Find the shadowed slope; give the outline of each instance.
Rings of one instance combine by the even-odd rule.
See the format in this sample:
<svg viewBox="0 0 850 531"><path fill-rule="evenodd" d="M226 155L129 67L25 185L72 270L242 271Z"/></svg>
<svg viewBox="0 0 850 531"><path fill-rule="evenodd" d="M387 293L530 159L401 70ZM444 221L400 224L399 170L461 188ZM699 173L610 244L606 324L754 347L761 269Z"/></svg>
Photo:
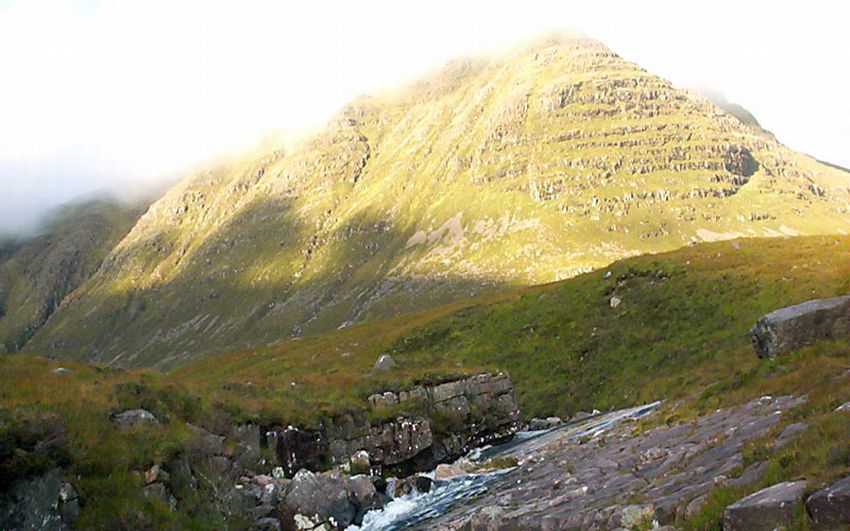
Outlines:
<svg viewBox="0 0 850 531"><path fill-rule="evenodd" d="M55 213L46 228L30 240L4 246L5 251L0 251L0 351L14 351L22 347L50 316L66 296L84 282L99 266L101 261L118 241L125 236L140 213L138 209L103 201L93 201L66 207Z"/></svg>

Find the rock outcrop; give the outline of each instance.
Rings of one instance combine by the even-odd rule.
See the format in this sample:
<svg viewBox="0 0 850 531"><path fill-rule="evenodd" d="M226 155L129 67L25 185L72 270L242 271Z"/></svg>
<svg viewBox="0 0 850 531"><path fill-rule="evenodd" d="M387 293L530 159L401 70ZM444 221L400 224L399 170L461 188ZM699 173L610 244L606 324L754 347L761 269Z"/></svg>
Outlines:
<svg viewBox="0 0 850 531"><path fill-rule="evenodd" d="M720 485L743 486L757 481L764 472L763 462L745 466L743 451L747 444L760 438L781 420L783 413L801 404L805 399L788 397L764 397L741 406L718 410L709 415L671 426L663 425L635 434L632 424L611 425L606 414L525 440L506 449L518 460L517 466L488 480L486 493L473 499L465 498L438 517L428 521L428 529L614 529L636 524L639 528L654 521L661 525L674 524L699 510L710 492ZM606 434L593 438L601 425L607 426ZM773 442L776 448L789 441L778 438Z"/></svg>
<svg viewBox="0 0 850 531"><path fill-rule="evenodd" d="M319 430L308 430L291 427L266 434L270 443L275 445L278 458L290 478L301 468L316 469L323 463L338 464L348 462L352 456L361 451L368 453L372 465L407 475L419 471L431 469L439 463L455 459L472 448L512 436L516 432L519 413L511 382L507 375L483 373L471 377L432 385L422 385L398 392L389 391L369 396L367 400L373 411L397 408L411 413L391 417L382 421L371 421L363 412L353 412L325 420Z"/></svg>
<svg viewBox="0 0 850 531"><path fill-rule="evenodd" d="M60 530L69 529L79 514L79 505L77 493L72 484L62 481L61 470L57 468L35 477L20 480L14 483L8 491L0 494L0 529L19 529Z"/></svg>
<svg viewBox="0 0 850 531"><path fill-rule="evenodd" d="M812 300L796 305L776 310L760 318L750 330L752 344L758 356L771 358L812 343L817 340L846 338L850 333L850 295L832 298Z"/></svg>
<svg viewBox="0 0 850 531"><path fill-rule="evenodd" d="M130 426L144 423L159 424L159 421L154 414L144 409L131 409L112 415L113 422L120 426Z"/></svg>
<svg viewBox="0 0 850 531"><path fill-rule="evenodd" d="M801 498L806 487L806 481L793 481L780 483L754 493L727 507L724 512L723 519L723 531L772 531L779 528L788 528L794 522L795 514L801 502Z"/></svg>
<svg viewBox="0 0 850 531"><path fill-rule="evenodd" d="M315 529L344 529L352 524L359 524L367 511L381 507L382 501L373 484L366 476L358 476L350 477L335 473L319 474L303 470L297 473L286 489L278 509L285 526L294 524L294 528L306 530Z"/></svg>
<svg viewBox="0 0 850 531"><path fill-rule="evenodd" d="M845 529L850 527L850 477L846 477L825 488L813 493L806 501L806 507L812 520L813 528L819 530Z"/></svg>

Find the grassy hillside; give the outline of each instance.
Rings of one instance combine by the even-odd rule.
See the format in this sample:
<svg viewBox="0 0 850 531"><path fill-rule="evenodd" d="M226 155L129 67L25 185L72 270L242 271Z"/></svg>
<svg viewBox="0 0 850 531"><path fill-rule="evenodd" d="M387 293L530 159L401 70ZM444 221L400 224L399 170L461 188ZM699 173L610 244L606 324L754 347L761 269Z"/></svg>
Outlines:
<svg viewBox="0 0 850 531"><path fill-rule="evenodd" d="M266 426L292 423L310 426L321 416L344 409L363 407L364 398L372 392L489 368L505 370L511 375L525 418L549 414L569 415L579 410L604 409L664 399L665 407L650 422L671 422L768 394L808 394L808 404L784 418L777 431L790 422L803 421L811 425L802 438L777 452L769 450L774 432L746 448L745 462L766 461L770 465L760 485L806 475L813 487L850 471L850 454L841 442L850 437L850 416L833 413L836 406L850 400L847 383L850 349L847 343L821 343L775 360L759 360L752 351L746 331L764 312L808 299L850 293L850 236L752 239L700 244L669 253L621 260L609 268L553 284L515 290L377 322L357 325L327 334L282 341L189 364L167 375L151 370L118 371L19 354L0 358L0 439L5 449L58 413L67 427L69 443L64 453L27 461L23 470L38 470L57 462L84 478L78 489L92 502L84 507L83 522L98 526L121 520L151 525L218 526L214 509L199 502L196 514L170 513L152 500L139 498L140 471L182 448L186 421L219 431L248 419ZM128 407L147 407L167 422L161 427L117 432L108 419L109 413ZM696 529L716 529L722 507L749 491L719 487L702 512L683 525ZM387 373L371 369L380 352L390 352L400 365ZM73 372L58 376L52 370L63 364ZM612 309L613 296L622 301Z"/></svg>
<svg viewBox="0 0 850 531"><path fill-rule="evenodd" d="M67 295L83 283L99 267L102 260L129 231L141 213L140 209L105 201L90 201L85 203L68 205L54 212L44 228L36 236L24 241L0 243L0 353L19 350L46 321Z"/></svg>
<svg viewBox="0 0 850 531"><path fill-rule="evenodd" d="M746 237L847 232L849 175L785 148L770 135L731 116L702 97L686 92L618 57L598 42L567 34L543 39L503 56L458 61L410 86L354 101L323 129L294 145L260 148L256 153L202 169L172 189L146 213L100 268L34 337L29 349L115 365L171 368L215 352L319 332L511 288L568 278L628 256L671 250L693 242Z"/></svg>
<svg viewBox="0 0 850 531"><path fill-rule="evenodd" d="M570 415L579 410L604 409L660 399L673 400L700 394L717 382L732 382L775 362L757 360L746 332L759 316L776 308L815 298L850 293L850 236L738 240L694 245L677 251L619 261L607 269L549 285L520 289L380 322L357 325L328 334L277 342L263 347L232 352L180 368L170 376L221 402L251 404L251 409L268 411L271 416L299 415L359 402L370 393L415 378L438 378L441 374L491 368L506 370L514 381L520 405L526 418L548 414ZM400 367L389 374L372 370L372 364L381 352L390 352ZM707 407L715 407L724 396L720 392ZM610 306L613 296L622 301L615 309Z"/></svg>

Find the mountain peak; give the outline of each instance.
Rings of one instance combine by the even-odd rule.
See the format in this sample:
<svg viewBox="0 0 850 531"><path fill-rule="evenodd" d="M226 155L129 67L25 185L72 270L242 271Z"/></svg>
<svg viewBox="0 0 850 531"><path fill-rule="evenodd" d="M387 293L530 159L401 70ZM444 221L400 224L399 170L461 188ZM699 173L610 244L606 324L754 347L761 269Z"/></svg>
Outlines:
<svg viewBox="0 0 850 531"><path fill-rule="evenodd" d="M622 59L597 41L569 32L544 37L501 56L459 60L403 88L358 99L342 109L328 126L285 150L272 147L194 173L155 203L68 304L63 305L26 347L118 365L174 366L218 349L317 332L479 295L514 285L537 284L573 276L635 254L665 251L703 240L850 231L848 175L796 153L717 107Z"/></svg>

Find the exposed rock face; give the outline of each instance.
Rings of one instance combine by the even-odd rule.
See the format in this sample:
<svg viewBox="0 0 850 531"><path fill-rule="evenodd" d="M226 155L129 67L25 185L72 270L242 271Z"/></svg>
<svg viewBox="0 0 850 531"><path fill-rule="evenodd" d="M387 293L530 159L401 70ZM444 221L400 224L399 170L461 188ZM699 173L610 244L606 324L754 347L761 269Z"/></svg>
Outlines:
<svg viewBox="0 0 850 531"><path fill-rule="evenodd" d="M358 524L362 522L363 515L369 510L382 507L381 499L371 481L365 476L349 477L332 473L318 474L303 470L297 473L288 487L278 509L283 516L284 526L291 525L296 529L343 529L352 524Z"/></svg>
<svg viewBox="0 0 850 531"><path fill-rule="evenodd" d="M778 528L790 526L793 522L794 516L806 486L806 481L793 481L780 483L754 493L727 507L724 512L723 519L723 530L728 531L771 531Z"/></svg>
<svg viewBox="0 0 850 531"><path fill-rule="evenodd" d="M58 468L39 476L16 482L8 491L0 495L0 529L19 529L60 530L69 529L79 512L77 493L71 484L62 482Z"/></svg>
<svg viewBox="0 0 850 531"><path fill-rule="evenodd" d="M817 340L846 338L850 333L850 295L849 296L813 300L774 311L760 318L750 330L753 346L759 358L773 357L807 345Z"/></svg>
<svg viewBox="0 0 850 531"><path fill-rule="evenodd" d="M698 508L707 494L721 484L740 486L758 480L765 468L756 463L747 467L739 477L732 476L743 464L742 451L746 444L761 437L782 418L780 414L802 403L804 399L787 397L764 398L740 406L721 410L695 420L671 426L660 426L635 435L630 424L612 427L601 437L588 441L579 435L586 430L577 423L510 446L509 451L520 461L517 467L493 478L487 485L486 494L459 503L421 529L484 529L493 530L534 529L615 529L635 520L657 521L661 525L671 524ZM624 493L639 500L651 500L651 505L624 506ZM587 422L602 422L604 415Z"/></svg>
<svg viewBox="0 0 850 531"><path fill-rule="evenodd" d="M830 530L850 528L850 476L810 495L806 502L807 509L811 517L814 529Z"/></svg>
<svg viewBox="0 0 850 531"><path fill-rule="evenodd" d="M483 373L469 378L432 385L418 386L398 393L387 392L367 397L371 407L387 407L407 404L416 414L397 417L373 424L362 414L352 413L324 420L321 430L303 430L291 427L281 431L271 432L279 460L290 477L301 468L316 469L323 463L344 463L361 450L367 452L372 465L399 471L405 475L433 468L437 463L455 459L470 449L483 444L512 436L516 431L519 411L508 375Z"/></svg>

